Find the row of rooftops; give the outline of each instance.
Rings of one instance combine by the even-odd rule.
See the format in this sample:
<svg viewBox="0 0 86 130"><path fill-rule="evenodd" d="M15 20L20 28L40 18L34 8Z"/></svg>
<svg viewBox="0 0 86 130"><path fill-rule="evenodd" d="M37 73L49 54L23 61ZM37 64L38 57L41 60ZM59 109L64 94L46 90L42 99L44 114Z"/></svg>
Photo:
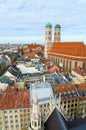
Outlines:
<svg viewBox="0 0 86 130"><path fill-rule="evenodd" d="M50 95L52 95L53 98L53 93L51 85L48 83L33 83L35 84L31 84L30 89L23 90L19 90L18 87L18 85L16 84L12 86L8 86L6 90L2 92L0 92L0 110L7 109L12 109L25 108L30 107L31 104L34 98L34 85L36 88L35 92L36 91L37 93L37 98L39 102L40 103L42 104L47 102L48 100L48 103L50 99Z"/></svg>
<svg viewBox="0 0 86 130"><path fill-rule="evenodd" d="M76 97L84 99L85 97L86 99L86 83L84 84L70 85L72 84L61 86L57 86L53 87L53 91L58 94L58 95L64 99L69 98L76 98Z"/></svg>
<svg viewBox="0 0 86 130"><path fill-rule="evenodd" d="M32 101L34 96L34 88L33 84L34 86L35 84L37 93L38 101L41 103L46 103L49 99L51 94L53 96L53 91L56 93L60 95L65 101L66 98L70 99L70 98L74 99L78 98L82 99L86 99L86 84L80 84L75 86L73 85L68 85L60 86L50 87L52 86L48 83L35 83L30 85L30 89L23 90L19 90L17 84L15 84L12 86L8 86L6 90L2 92L1 90L0 93L0 109L16 109L21 108L30 107ZM52 88L53 90L52 92ZM45 100L46 98L47 100Z"/></svg>

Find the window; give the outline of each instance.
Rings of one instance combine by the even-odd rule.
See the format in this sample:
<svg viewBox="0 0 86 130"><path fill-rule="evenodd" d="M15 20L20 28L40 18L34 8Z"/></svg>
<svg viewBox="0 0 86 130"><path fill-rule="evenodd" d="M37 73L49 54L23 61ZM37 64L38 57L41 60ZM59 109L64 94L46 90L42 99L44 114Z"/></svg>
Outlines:
<svg viewBox="0 0 86 130"><path fill-rule="evenodd" d="M15 118L19 117L17 116L19 115L15 115Z"/></svg>
<svg viewBox="0 0 86 130"><path fill-rule="evenodd" d="M34 124L36 128L37 126L37 122L35 120Z"/></svg>
<svg viewBox="0 0 86 130"><path fill-rule="evenodd" d="M16 129L17 128L20 126L16 125Z"/></svg>
<svg viewBox="0 0 86 130"><path fill-rule="evenodd" d="M15 120L15 122L18 122L18 120Z"/></svg>
<svg viewBox="0 0 86 130"><path fill-rule="evenodd" d="M66 108L66 106L63 107Z"/></svg>
<svg viewBox="0 0 86 130"><path fill-rule="evenodd" d="M8 126L5 127L8 128Z"/></svg>
<svg viewBox="0 0 86 130"><path fill-rule="evenodd" d="M66 101L64 101L64 104L66 104Z"/></svg>
<svg viewBox="0 0 86 130"><path fill-rule="evenodd" d="M7 113L7 111L4 111L4 113Z"/></svg>
<svg viewBox="0 0 86 130"><path fill-rule="evenodd" d="M13 125L11 125L11 128L13 128Z"/></svg>
<svg viewBox="0 0 86 130"><path fill-rule="evenodd" d="M10 116L10 118L13 118L13 116Z"/></svg>
<svg viewBox="0 0 86 130"><path fill-rule="evenodd" d="M77 104L74 105L77 106Z"/></svg>
<svg viewBox="0 0 86 130"><path fill-rule="evenodd" d="M74 102L74 100L71 101Z"/></svg>
<svg viewBox="0 0 86 130"><path fill-rule="evenodd" d="M11 113L12 113L12 110L8 111Z"/></svg>
<svg viewBox="0 0 86 130"><path fill-rule="evenodd" d="M13 120L11 120L10 123L13 123Z"/></svg>
<svg viewBox="0 0 86 130"><path fill-rule="evenodd" d="M6 119L9 117L5 116Z"/></svg>
<svg viewBox="0 0 86 130"><path fill-rule="evenodd" d="M17 112L17 110L14 111Z"/></svg>
<svg viewBox="0 0 86 130"><path fill-rule="evenodd" d="M27 112L29 112L29 109L27 109Z"/></svg>
<svg viewBox="0 0 86 130"><path fill-rule="evenodd" d="M9 121L5 121L5 124L9 123L7 122Z"/></svg>
<svg viewBox="0 0 86 130"><path fill-rule="evenodd" d="M75 105L73 104L70 106L73 107Z"/></svg>
<svg viewBox="0 0 86 130"><path fill-rule="evenodd" d="M68 105L68 109L70 106L71 105Z"/></svg>
<svg viewBox="0 0 86 130"><path fill-rule="evenodd" d="M67 102L70 103L70 101Z"/></svg>

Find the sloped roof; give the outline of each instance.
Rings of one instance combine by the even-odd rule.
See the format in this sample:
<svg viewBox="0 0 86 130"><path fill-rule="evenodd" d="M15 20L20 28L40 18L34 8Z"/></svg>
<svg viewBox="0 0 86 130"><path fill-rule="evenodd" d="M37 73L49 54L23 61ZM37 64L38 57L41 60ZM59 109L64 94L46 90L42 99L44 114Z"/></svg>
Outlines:
<svg viewBox="0 0 86 130"><path fill-rule="evenodd" d="M38 49L36 48L41 47L41 45L35 44L29 44L28 47L28 49Z"/></svg>
<svg viewBox="0 0 86 130"><path fill-rule="evenodd" d="M8 86L5 92L1 93L0 94L0 110L3 109L14 109L17 108L15 109L20 108L25 108L30 106L30 92L27 88L27 90L23 90L19 91L16 84L15 86L14 84L14 88L13 86L12 88Z"/></svg>
<svg viewBox="0 0 86 130"><path fill-rule="evenodd" d="M54 42L48 54L49 55L56 56L64 58L67 58L75 60L86 60L86 45L82 42Z"/></svg>
<svg viewBox="0 0 86 130"><path fill-rule="evenodd" d="M68 130L68 127L67 129L66 125L63 120L57 109L55 108L54 110L48 119L45 123L45 130Z"/></svg>
<svg viewBox="0 0 86 130"><path fill-rule="evenodd" d="M24 54L23 56L30 58L36 58L35 54L31 53L27 53L29 54Z"/></svg>
<svg viewBox="0 0 86 130"><path fill-rule="evenodd" d="M49 69L44 72L45 73L51 73L55 72L58 68L58 66L54 65L53 66L49 68Z"/></svg>

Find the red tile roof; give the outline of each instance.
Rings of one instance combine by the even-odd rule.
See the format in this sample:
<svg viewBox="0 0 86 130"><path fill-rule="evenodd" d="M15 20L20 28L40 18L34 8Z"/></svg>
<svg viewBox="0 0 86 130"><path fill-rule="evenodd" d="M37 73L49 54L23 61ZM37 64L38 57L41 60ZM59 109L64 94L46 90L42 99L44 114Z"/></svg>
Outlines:
<svg viewBox="0 0 86 130"><path fill-rule="evenodd" d="M70 85L58 86L53 87L53 90L58 92L58 93L62 92L61 93L69 91L71 92L76 90L75 89L74 86L69 84Z"/></svg>
<svg viewBox="0 0 86 130"><path fill-rule="evenodd" d="M82 83L84 84L77 84L76 86L79 92L79 93L86 92L86 83Z"/></svg>
<svg viewBox="0 0 86 130"><path fill-rule="evenodd" d="M14 109L21 108L25 108L30 106L30 90L29 89L25 90L21 90L21 91L17 89L17 87L15 84L13 88L12 88L8 86L7 90L4 92L0 93L0 109Z"/></svg>
<svg viewBox="0 0 86 130"><path fill-rule="evenodd" d="M53 91L58 94L60 94L60 92L63 96L63 100L67 98L73 98L71 97L75 98L79 97L78 96L77 92L74 86L69 84L70 85L58 86L53 87ZM72 96L69 97L69 93L71 93ZM67 95L67 96L64 95L64 91ZM75 92L75 97L74 95ZM74 93L73 94L73 92L74 92Z"/></svg>
<svg viewBox="0 0 86 130"><path fill-rule="evenodd" d="M75 60L86 60L86 44L85 46L83 42L54 42L48 54L49 55L55 56L59 57L72 59Z"/></svg>
<svg viewBox="0 0 86 130"><path fill-rule="evenodd" d="M36 58L35 54L31 53L27 53L29 54L24 54L23 56L30 58Z"/></svg>
<svg viewBox="0 0 86 130"><path fill-rule="evenodd" d="M50 69L44 72L45 73L53 73L59 68L55 65L53 65L53 66L49 68Z"/></svg>
<svg viewBox="0 0 86 130"><path fill-rule="evenodd" d="M39 47L43 48L43 46L42 45L34 44L29 44L28 47L28 49L38 49Z"/></svg>
<svg viewBox="0 0 86 130"><path fill-rule="evenodd" d="M36 53L41 52L39 53L44 53L44 50L32 50L32 53Z"/></svg>

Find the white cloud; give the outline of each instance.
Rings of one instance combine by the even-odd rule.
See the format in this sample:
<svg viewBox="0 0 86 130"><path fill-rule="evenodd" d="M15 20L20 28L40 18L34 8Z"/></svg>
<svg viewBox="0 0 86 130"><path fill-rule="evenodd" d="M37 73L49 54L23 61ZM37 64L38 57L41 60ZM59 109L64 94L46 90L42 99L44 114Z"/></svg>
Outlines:
<svg viewBox="0 0 86 130"><path fill-rule="evenodd" d="M38 35L36 36L44 35L45 24L50 21L53 25L54 27L57 23L61 24L62 28L62 34L69 35L67 34L74 35L81 35L82 32L82 35L86 34L86 14L85 16L86 10L86 4L85 0L80 0L74 1L76 0L70 0L70 2L67 0L60 1L58 0L48 0L50 1L42 0L0 0L0 36L24 36L29 34L31 36ZM83 4L80 4L81 3Z"/></svg>

